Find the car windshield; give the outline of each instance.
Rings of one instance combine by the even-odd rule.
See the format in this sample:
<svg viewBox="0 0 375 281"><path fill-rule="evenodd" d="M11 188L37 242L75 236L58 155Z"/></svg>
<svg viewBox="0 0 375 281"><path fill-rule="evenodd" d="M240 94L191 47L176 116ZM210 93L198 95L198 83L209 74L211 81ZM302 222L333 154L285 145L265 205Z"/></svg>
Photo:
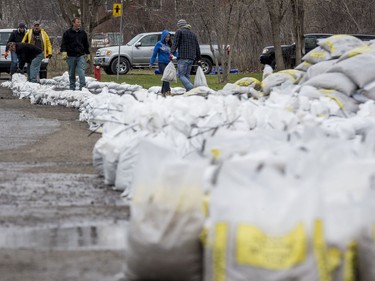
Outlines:
<svg viewBox="0 0 375 281"><path fill-rule="evenodd" d="M129 46L134 44L139 38L143 36L142 34L138 34L138 35L131 39L126 45L128 45Z"/></svg>

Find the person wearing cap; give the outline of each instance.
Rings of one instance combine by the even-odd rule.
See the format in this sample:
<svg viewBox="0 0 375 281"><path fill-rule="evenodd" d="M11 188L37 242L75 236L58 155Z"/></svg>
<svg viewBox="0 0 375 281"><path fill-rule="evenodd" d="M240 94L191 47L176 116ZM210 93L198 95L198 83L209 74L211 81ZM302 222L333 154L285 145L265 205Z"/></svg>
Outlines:
<svg viewBox="0 0 375 281"><path fill-rule="evenodd" d="M48 58L48 59L52 57L52 45L50 41L50 39L47 33L44 29L40 28L40 23L39 21L35 21L32 28L27 31L22 41L22 43L29 43L34 45L40 48L44 53L44 58ZM39 74L40 78L48 78L46 77L45 77L47 72L46 71L44 72Z"/></svg>
<svg viewBox="0 0 375 281"><path fill-rule="evenodd" d="M22 22L21 22L16 30L13 30L9 37L7 44L10 42L17 42L15 43L21 42L23 38L25 35L26 29L26 25ZM11 54L11 58L10 75L12 75L16 72L17 68L18 60L17 55L16 53L11 51L10 54ZM7 47L4 55L5 59L7 59L9 50Z"/></svg>
<svg viewBox="0 0 375 281"><path fill-rule="evenodd" d="M70 89L75 91L76 77L75 73L77 72L79 79L79 89L82 90L82 88L86 86L85 75L86 63L90 61L90 54L88 38L87 33L81 29L81 20L76 17L72 21L72 27L67 30L63 33L61 45L60 50L63 59L67 61L68 66L69 70L69 75Z"/></svg>
<svg viewBox="0 0 375 281"><path fill-rule="evenodd" d="M193 90L193 85L190 80L190 74L194 61L200 61L201 57L200 49L197 37L191 30L191 26L184 19L180 19L177 23L178 29L175 34L171 50L171 54L175 53L178 49L177 62L177 75L181 81L187 91Z"/></svg>
<svg viewBox="0 0 375 281"><path fill-rule="evenodd" d="M20 43L10 42L7 44L7 48L16 53L18 57L19 61L19 68L17 72L23 73L23 68L27 62L27 74L29 82L37 83L37 76L40 70L41 63L44 56L43 51L38 47L32 44L26 43Z"/></svg>

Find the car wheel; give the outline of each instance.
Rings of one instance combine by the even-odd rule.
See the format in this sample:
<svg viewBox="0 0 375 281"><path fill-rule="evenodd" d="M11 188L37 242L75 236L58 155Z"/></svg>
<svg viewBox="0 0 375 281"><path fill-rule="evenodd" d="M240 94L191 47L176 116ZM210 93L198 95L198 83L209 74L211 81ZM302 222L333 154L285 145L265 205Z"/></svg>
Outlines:
<svg viewBox="0 0 375 281"><path fill-rule="evenodd" d="M110 75L114 74L111 69L110 67L104 67L103 69L106 74Z"/></svg>
<svg viewBox="0 0 375 281"><path fill-rule="evenodd" d="M201 67L205 75L209 74L210 72L211 74L212 68L212 62L207 58L201 58Z"/></svg>
<svg viewBox="0 0 375 281"><path fill-rule="evenodd" d="M120 75L124 75L127 74L130 69L130 64L128 60L126 58L120 57L119 69L119 73ZM116 58L112 61L111 66L111 71L114 73L112 74L117 74L117 70L118 58Z"/></svg>

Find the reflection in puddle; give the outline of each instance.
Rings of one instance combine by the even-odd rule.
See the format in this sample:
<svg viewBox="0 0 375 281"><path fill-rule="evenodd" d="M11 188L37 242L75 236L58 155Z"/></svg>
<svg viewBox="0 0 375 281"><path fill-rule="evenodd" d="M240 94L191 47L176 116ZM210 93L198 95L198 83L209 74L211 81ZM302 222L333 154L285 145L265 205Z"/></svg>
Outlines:
<svg viewBox="0 0 375 281"><path fill-rule="evenodd" d="M50 228L6 228L0 229L0 248L14 249L25 248L76 250L94 250L99 249L118 250L125 249L125 238L127 230L127 222L123 222L119 223L91 226L78 226L72 227Z"/></svg>

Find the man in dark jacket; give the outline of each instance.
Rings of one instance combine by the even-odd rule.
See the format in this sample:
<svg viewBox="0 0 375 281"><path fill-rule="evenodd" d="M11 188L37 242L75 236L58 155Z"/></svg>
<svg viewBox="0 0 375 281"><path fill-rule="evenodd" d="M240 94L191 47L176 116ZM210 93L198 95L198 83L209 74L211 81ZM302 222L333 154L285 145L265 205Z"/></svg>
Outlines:
<svg viewBox="0 0 375 281"><path fill-rule="evenodd" d="M25 63L27 63L27 74L29 82L37 83L37 78L44 55L43 51L39 48L32 44L26 43L21 43L9 42L7 46L11 51L16 53L18 57L19 61L19 72L23 70Z"/></svg>
<svg viewBox="0 0 375 281"><path fill-rule="evenodd" d="M16 30L13 31L10 36L8 40L7 44L10 42L21 42L25 34L26 30L26 28L25 24L21 22ZM18 60L16 53L12 52L11 53L11 59L10 74L12 75L16 72L17 68ZM5 53L4 57L7 59L8 55L8 49L7 47Z"/></svg>
<svg viewBox="0 0 375 281"><path fill-rule="evenodd" d="M177 75L186 89L188 91L192 89L193 85L190 81L190 74L193 64L195 60L199 61L201 58L200 48L198 43L197 36L190 30L191 26L184 19L180 19L177 23L178 29L175 34L171 50L172 55L178 49L177 62Z"/></svg>
<svg viewBox="0 0 375 281"><path fill-rule="evenodd" d="M89 54L90 54L87 33L83 30L81 30L81 22L79 18L74 18L72 21L72 27L65 31L62 38L61 48L60 51L64 60L66 60L69 68L69 75L70 89L75 90L76 79L75 72L77 71L79 78L79 89L82 90L82 88L86 86L85 77L86 62L90 61Z"/></svg>

